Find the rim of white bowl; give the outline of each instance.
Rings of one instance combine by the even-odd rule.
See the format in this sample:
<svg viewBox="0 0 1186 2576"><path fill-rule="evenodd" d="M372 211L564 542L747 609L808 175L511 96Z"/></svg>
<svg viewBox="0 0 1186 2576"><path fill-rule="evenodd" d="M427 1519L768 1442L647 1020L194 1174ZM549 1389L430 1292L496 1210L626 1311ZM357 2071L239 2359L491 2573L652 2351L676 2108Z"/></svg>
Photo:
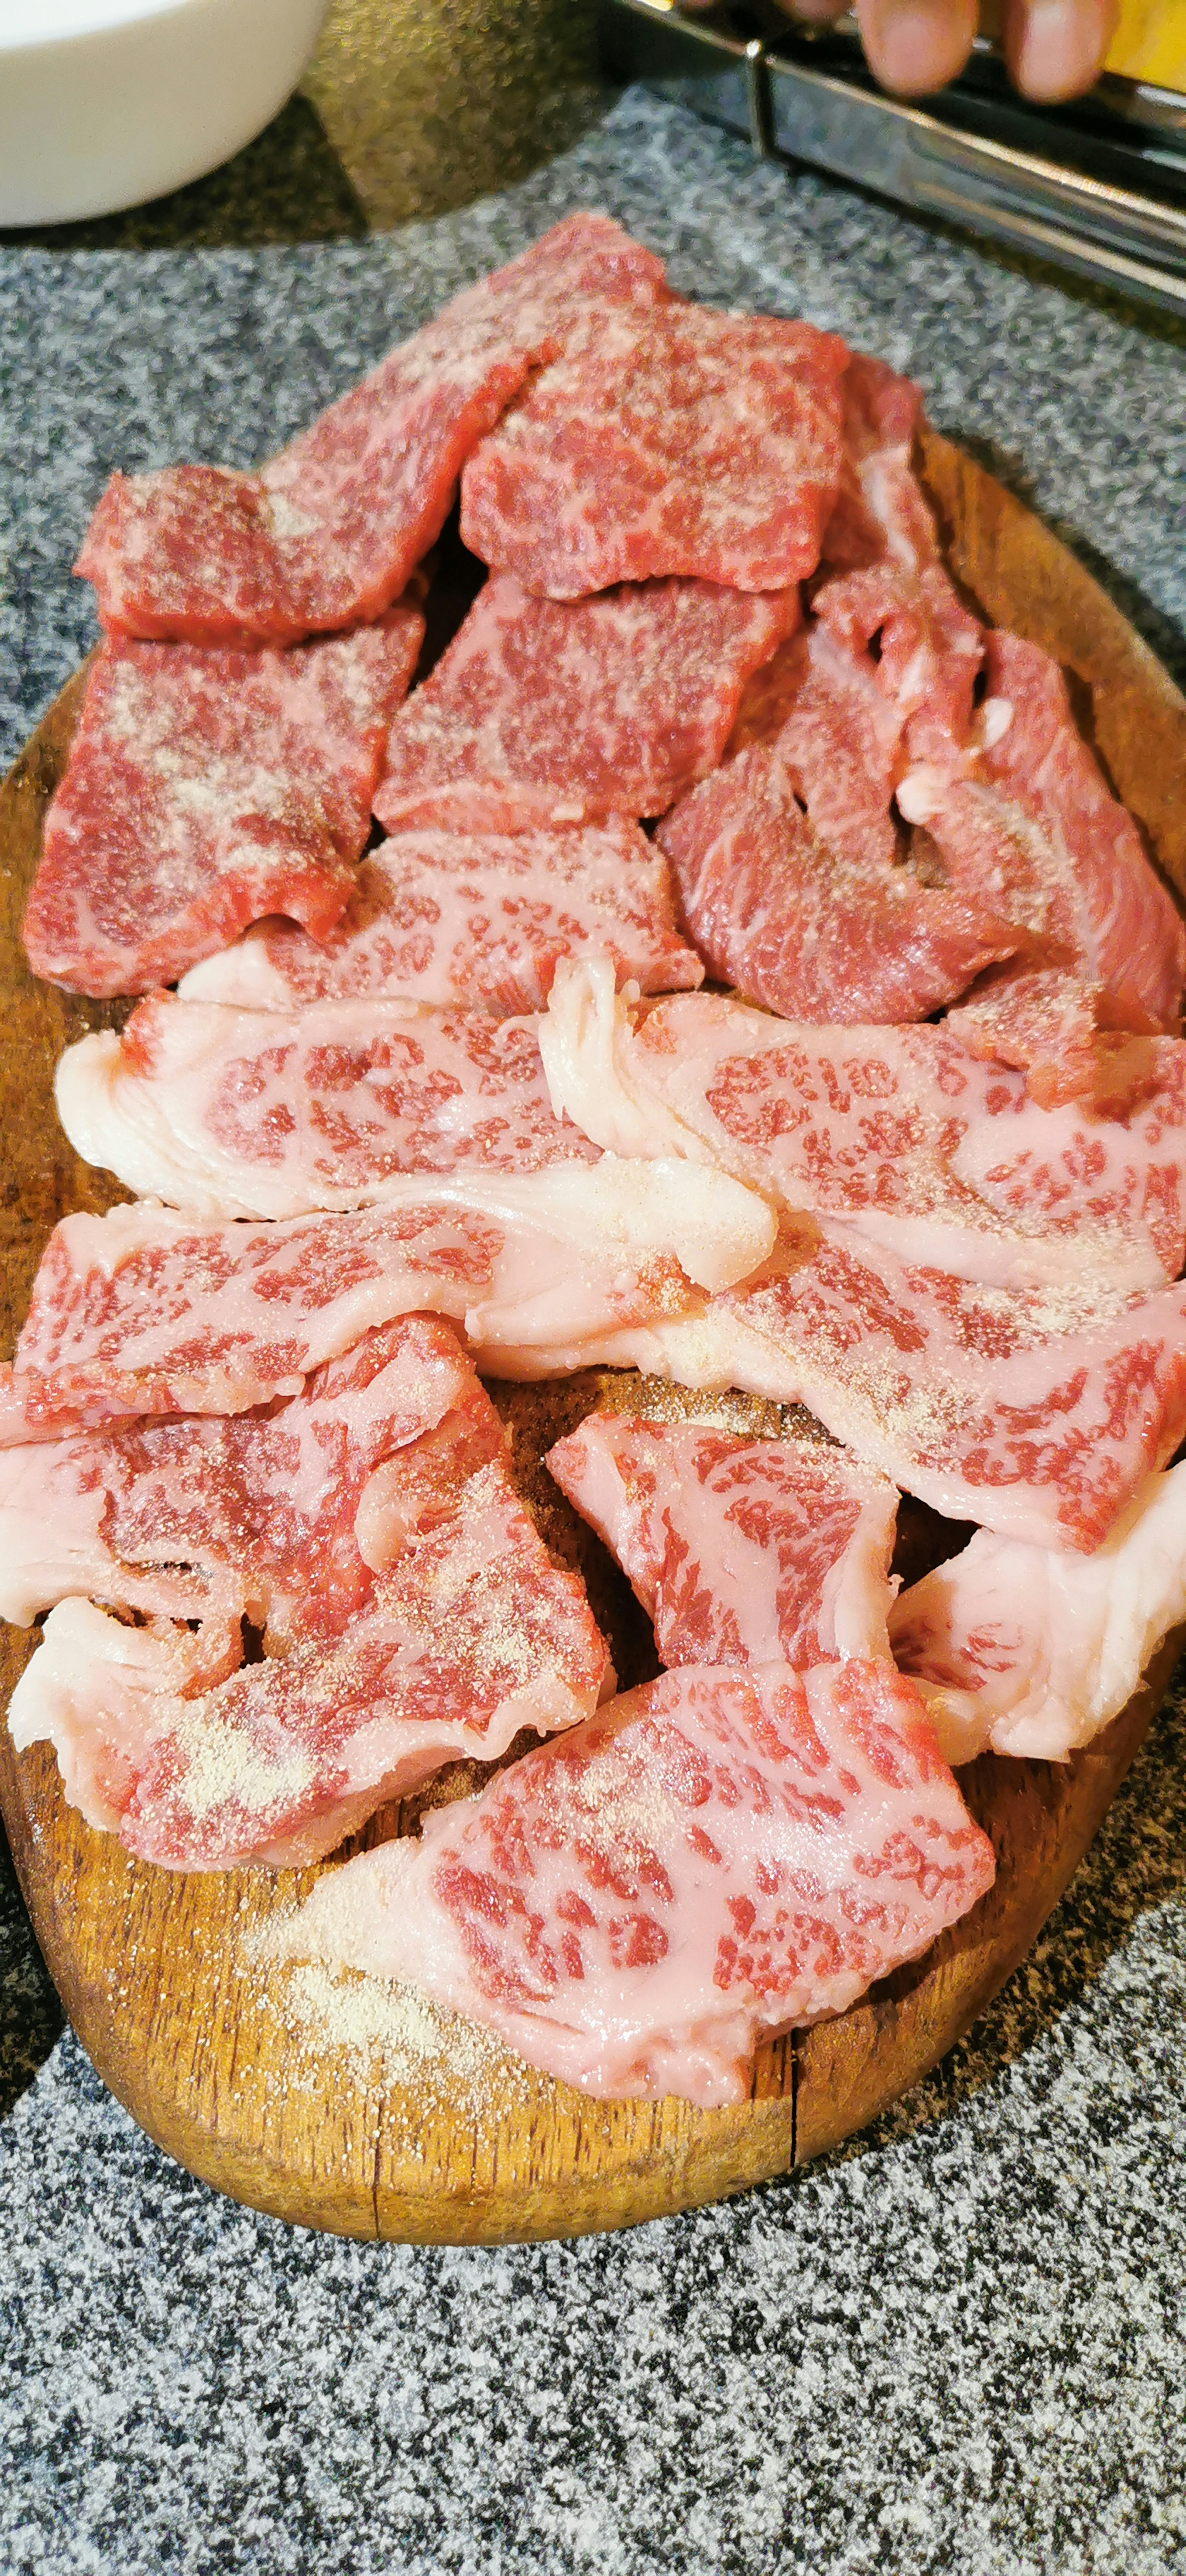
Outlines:
<svg viewBox="0 0 1186 2576"><path fill-rule="evenodd" d="M0 0L0 52L50 45L115 31L143 21L203 8L207 0Z"/></svg>

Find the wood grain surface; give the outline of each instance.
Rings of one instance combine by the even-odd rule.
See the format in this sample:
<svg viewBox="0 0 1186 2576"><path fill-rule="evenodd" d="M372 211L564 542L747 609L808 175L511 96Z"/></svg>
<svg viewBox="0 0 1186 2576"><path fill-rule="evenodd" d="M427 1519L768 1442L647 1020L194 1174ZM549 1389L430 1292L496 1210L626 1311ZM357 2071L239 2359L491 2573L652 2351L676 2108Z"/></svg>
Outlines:
<svg viewBox="0 0 1186 2576"><path fill-rule="evenodd" d="M330 1976L282 1958L283 1924L318 1872L171 1875L134 1861L65 1806L49 1748L18 1755L0 1732L0 1799L34 1925L73 2026L106 2082L160 2146L219 2189L290 2220L354 2235L455 2243L538 2239L616 2227L718 2198L817 2155L857 2130L927 2073L975 2019L1020 1960L1070 1879L1155 1711L1184 1639L1167 1639L1141 1692L1101 1738L1065 1766L984 1758L961 1775L968 1802L996 1845L999 1876L986 1898L918 1963L886 1981L841 2018L762 2049L746 2105L702 2113L679 2101L596 2103L527 2069L480 2034L408 2003L375 1980ZM1172 884L1186 894L1186 703L1098 586L1034 517L967 456L928 433L923 459L957 574L985 613L1048 646L1067 666L1088 731ZM74 1156L52 1114L52 1073L61 1048L87 1028L119 1022L129 1004L93 1005L34 982L23 962L17 925L81 696L78 674L44 720L0 793L0 959L6 1032L3 1066L4 1187L0 1258L5 1348L11 1349L45 1237L70 1207L104 1208L125 1194ZM493 1389L512 1428L521 1480L552 1546L584 1569L625 1682L655 1671L651 1634L620 1576L539 1467L540 1450L595 1402L706 1405L626 1378L590 1372L555 1389ZM411 1828L425 1803L466 1793L483 1774L462 1764L419 1801L381 1812L345 1852ZM4 1630L0 1665L5 1700L37 1639ZM737 1421L774 1430L778 1409L738 1400Z"/></svg>

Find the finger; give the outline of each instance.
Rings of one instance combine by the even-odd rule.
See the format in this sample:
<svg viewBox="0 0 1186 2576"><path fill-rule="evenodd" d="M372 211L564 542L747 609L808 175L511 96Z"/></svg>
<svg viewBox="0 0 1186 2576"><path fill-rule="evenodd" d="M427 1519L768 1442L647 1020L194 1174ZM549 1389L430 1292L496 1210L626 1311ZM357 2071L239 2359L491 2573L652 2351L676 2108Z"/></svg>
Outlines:
<svg viewBox="0 0 1186 2576"><path fill-rule="evenodd" d="M1007 0L1003 46L1011 75L1018 88L1034 100L1055 101L1077 97L1093 83L1101 68L1119 16L1118 0Z"/></svg>
<svg viewBox="0 0 1186 2576"><path fill-rule="evenodd" d="M958 74L968 59L977 25L976 0L857 0L857 15L866 55L875 75L885 88L909 95L940 88Z"/></svg>

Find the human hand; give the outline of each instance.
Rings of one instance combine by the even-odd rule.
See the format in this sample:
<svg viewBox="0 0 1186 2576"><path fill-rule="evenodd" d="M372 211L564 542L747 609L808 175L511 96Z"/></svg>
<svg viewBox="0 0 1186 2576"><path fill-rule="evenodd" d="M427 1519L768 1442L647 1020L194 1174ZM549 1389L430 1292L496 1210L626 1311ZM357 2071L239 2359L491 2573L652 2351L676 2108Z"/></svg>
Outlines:
<svg viewBox="0 0 1186 2576"><path fill-rule="evenodd" d="M1053 101L1075 97L1089 87L1100 70L1118 20L1120 0L1004 0L999 32L1007 65L1017 87L1034 100ZM852 0L869 66L885 88L911 96L939 88L957 76L967 60L977 27L977 0ZM779 0L787 14L806 24L825 25L842 15L850 0Z"/></svg>

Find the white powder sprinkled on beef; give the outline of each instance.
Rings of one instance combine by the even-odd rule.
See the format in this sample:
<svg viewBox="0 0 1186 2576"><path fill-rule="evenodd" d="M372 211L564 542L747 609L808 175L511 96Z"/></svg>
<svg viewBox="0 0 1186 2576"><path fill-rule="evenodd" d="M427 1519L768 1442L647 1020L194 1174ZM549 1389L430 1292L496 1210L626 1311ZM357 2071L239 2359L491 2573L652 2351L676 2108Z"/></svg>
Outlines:
<svg viewBox="0 0 1186 2576"><path fill-rule="evenodd" d="M224 1807L234 1807L249 1816L265 1816L278 1806L288 1806L312 1786L317 1773L314 1759L295 1745L280 1758L273 1758L235 1728L221 1723L198 1704L181 1710L171 1730L174 1744L184 1758L184 1794L187 1813L196 1822Z"/></svg>
<svg viewBox="0 0 1186 2576"><path fill-rule="evenodd" d="M263 1997L266 2008L282 2022L290 2053L285 2070L286 2086L308 2093L325 2081L326 2057L343 2054L352 2061L353 2078L384 2094L406 2093L405 2116L463 2111L484 2116L529 2097L531 2077L487 2031L433 2003L417 1990L374 1975L308 1958L293 1958L289 1945L292 1916L287 1913L247 1932L240 1944L240 1958L255 1982L266 1971L270 1984Z"/></svg>

